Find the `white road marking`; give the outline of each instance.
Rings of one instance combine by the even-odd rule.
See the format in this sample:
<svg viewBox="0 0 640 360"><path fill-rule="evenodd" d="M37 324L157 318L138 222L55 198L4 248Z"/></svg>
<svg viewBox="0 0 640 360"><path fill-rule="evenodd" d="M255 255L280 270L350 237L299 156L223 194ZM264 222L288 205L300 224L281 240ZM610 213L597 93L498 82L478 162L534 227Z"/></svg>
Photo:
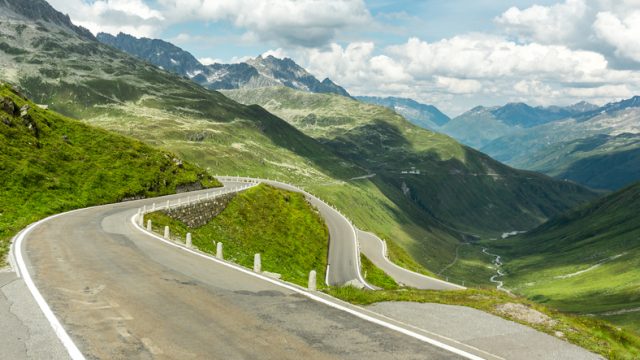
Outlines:
<svg viewBox="0 0 640 360"><path fill-rule="evenodd" d="M67 351L72 360L84 360L85 358L56 317L36 287L29 273L21 251L21 247L25 237L29 233L36 227L41 224L62 215L86 209L80 209L65 213L54 215L39 221L30 225L18 234L16 240L15 245L16 249L15 254L18 267L26 285L40 308L49 322L57 336Z"/></svg>
<svg viewBox="0 0 640 360"><path fill-rule="evenodd" d="M389 329L409 336L421 341L471 360L486 360L483 358L413 331L366 314L362 312L339 304L323 298L294 285L278 281L231 263L210 256L165 239L139 226L137 222L137 218L138 214L134 214L130 220L133 226L140 231L164 243L208 260L241 272L268 282L305 296L315 301L322 303L331 307L348 313L362 319Z"/></svg>

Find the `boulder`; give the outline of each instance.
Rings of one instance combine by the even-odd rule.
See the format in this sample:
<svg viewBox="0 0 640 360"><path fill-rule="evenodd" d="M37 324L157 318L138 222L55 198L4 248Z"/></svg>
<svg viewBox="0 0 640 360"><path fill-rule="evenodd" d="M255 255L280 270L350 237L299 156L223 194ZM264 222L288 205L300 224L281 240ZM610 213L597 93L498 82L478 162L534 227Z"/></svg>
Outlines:
<svg viewBox="0 0 640 360"><path fill-rule="evenodd" d="M2 100L2 107L5 112L10 115L14 115L14 114L16 107L15 103L10 99L8 98L6 98Z"/></svg>

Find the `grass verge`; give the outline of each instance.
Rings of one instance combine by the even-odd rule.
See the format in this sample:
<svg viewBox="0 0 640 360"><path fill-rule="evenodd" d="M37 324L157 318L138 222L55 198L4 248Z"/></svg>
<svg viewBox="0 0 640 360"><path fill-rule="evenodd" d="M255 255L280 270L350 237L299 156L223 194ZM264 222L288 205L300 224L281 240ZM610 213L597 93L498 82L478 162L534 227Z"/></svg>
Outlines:
<svg viewBox="0 0 640 360"><path fill-rule="evenodd" d="M390 290L399 288L399 286L393 278L392 278L383 271L377 267L365 256L361 253L361 270L365 280L370 284L383 289Z"/></svg>
<svg viewBox="0 0 640 360"><path fill-rule="evenodd" d="M282 279L303 286L307 285L309 272L315 269L317 273L317 283L320 288L323 283L327 260L328 240L328 230L318 212L306 200L302 194L282 190L264 184L260 184L236 195L221 213L202 227L191 228L181 221L172 218L160 211L145 215L145 221L151 220L154 231L161 233L166 225L170 227L172 236L184 240L189 231L192 235L192 244L203 252L215 253L216 242L223 242L225 258L248 268L253 268L254 254L261 253L262 270L282 274Z"/></svg>

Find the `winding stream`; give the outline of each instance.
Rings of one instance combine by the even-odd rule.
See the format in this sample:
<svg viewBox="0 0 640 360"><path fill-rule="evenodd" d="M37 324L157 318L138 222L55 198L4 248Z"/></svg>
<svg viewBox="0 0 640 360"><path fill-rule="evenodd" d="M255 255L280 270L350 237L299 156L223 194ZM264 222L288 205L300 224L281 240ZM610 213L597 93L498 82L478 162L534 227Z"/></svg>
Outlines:
<svg viewBox="0 0 640 360"><path fill-rule="evenodd" d="M501 256L488 252L488 248L483 248L482 251L486 255L494 257L493 264L496 270L496 274L490 277L490 282L495 283L497 289L503 291L510 292L503 287L504 284L502 280L496 280L506 274L502 272L501 267L503 264L501 260Z"/></svg>

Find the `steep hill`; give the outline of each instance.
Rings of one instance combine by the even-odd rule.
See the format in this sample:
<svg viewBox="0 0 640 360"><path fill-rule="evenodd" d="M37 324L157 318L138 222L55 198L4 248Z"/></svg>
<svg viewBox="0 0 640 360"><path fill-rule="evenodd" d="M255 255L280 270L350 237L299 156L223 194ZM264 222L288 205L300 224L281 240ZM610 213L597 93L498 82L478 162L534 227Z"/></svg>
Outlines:
<svg viewBox="0 0 640 360"><path fill-rule="evenodd" d="M7 85L0 84L0 165L0 249L0 264L3 260L9 245L8 239L26 225L48 215L71 209L141 197L162 195L190 188L198 188L220 185L200 168L182 162L172 154L154 149L138 141L91 127L48 110L44 110L26 99Z"/></svg>
<svg viewBox="0 0 640 360"><path fill-rule="evenodd" d="M384 98L380 97L358 96L356 99L363 102L376 105L384 106L395 111L414 124L423 128L431 130L436 130L450 121L449 117L443 113L433 105L422 104L408 98L386 97Z"/></svg>
<svg viewBox="0 0 640 360"><path fill-rule="evenodd" d="M101 42L176 74L187 77L207 88L215 90L264 87L273 86L285 86L300 90L321 93L335 93L345 96L349 96L346 90L334 83L328 78L320 81L289 58L279 59L272 56L260 56L238 64L221 64L203 65L190 53L168 42L159 39L137 38L120 32L116 37L105 33L99 33L97 39Z"/></svg>
<svg viewBox="0 0 640 360"><path fill-rule="evenodd" d="M501 254L506 262L505 270L509 274L504 278L506 287L528 296L534 300L550 304L564 310L581 313L592 313L640 332L640 182L552 220L524 235L490 244L494 252Z"/></svg>

